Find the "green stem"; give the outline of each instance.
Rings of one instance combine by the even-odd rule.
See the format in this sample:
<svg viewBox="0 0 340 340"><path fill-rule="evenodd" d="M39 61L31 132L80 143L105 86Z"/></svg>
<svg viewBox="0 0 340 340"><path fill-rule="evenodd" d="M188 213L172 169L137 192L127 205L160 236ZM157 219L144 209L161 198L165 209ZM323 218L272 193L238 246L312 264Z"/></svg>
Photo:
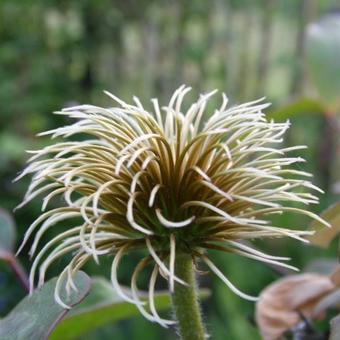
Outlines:
<svg viewBox="0 0 340 340"><path fill-rule="evenodd" d="M202 320L198 298L193 262L191 256L186 254L181 254L176 257L175 267L176 275L188 284L188 287L177 283L176 282L174 292L172 295L172 302L175 315L178 322L179 333L182 340L202 340L206 339L205 331Z"/></svg>

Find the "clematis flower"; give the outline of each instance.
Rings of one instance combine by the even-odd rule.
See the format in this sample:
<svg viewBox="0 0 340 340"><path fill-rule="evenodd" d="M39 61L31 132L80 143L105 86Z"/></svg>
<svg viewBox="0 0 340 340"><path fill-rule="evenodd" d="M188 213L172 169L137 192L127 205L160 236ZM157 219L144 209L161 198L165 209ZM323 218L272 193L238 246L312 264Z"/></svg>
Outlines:
<svg viewBox="0 0 340 340"><path fill-rule="evenodd" d="M295 205L299 203L307 205L318 202L318 198L308 191L322 191L307 180L310 174L288 167L294 163L303 162L303 158L287 156L288 152L306 148L302 146L278 148L290 122L276 123L267 120L262 110L269 106L261 99L227 109L228 98L222 93L222 104L213 112L207 112L206 105L216 91L202 95L185 110L182 103L190 88L182 86L176 90L167 106L160 107L157 99L152 99L153 113L144 108L138 98L134 97L134 104L128 104L111 94L106 92L118 105L108 108L86 105L67 108L55 113L76 120L73 124L39 134L73 140L57 142L38 151L33 151L27 167L18 178L31 174L32 180L21 206L43 194L42 208L43 212L28 229L19 250L33 237L30 254L34 259L30 274L30 289L43 284L47 270L57 260L67 254L73 255L59 277L54 298L61 306L68 307L60 298L60 290L65 281L67 290L76 289L72 277L88 260L93 259L98 263L101 257L112 256L111 279L114 289L127 301L136 305L145 317L166 327L174 321L162 319L158 314L154 302L155 283L160 276L168 281L170 292L176 284L187 285L176 273L176 257L180 254L189 254L195 263L201 262L239 296L252 301L256 298L239 291L209 257L209 249L236 254L256 260L292 268L283 257L275 257L254 249L243 241L264 238L289 237L305 242L303 237L312 233L298 228L285 228L274 225L270 218L273 214L294 213L306 215L327 224L316 215ZM131 277L131 292L124 291L117 278L118 269L124 256L133 252L141 256ZM137 287L139 274L152 266L147 304L143 299ZM42 237L51 227L59 233L42 246ZM45 211L51 199L62 197L62 206ZM61 221L66 229L58 226ZM77 142L73 136L81 136Z"/></svg>

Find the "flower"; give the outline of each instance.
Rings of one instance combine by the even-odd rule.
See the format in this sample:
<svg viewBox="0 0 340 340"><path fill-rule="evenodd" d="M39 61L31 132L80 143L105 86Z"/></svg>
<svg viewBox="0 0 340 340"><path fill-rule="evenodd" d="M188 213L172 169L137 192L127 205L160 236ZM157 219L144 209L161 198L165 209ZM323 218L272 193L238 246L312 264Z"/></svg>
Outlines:
<svg viewBox="0 0 340 340"><path fill-rule="evenodd" d="M153 293L159 274L169 282L169 290L173 291L175 282L186 285L175 273L175 258L180 253L190 254L195 261L200 260L238 295L251 300L255 299L239 291L208 257L209 248L237 254L260 261L291 267L283 262L288 258L271 256L247 246L243 241L256 238L289 237L304 241L303 236L312 232L288 229L272 225L270 215L289 212L307 215L325 224L316 214L295 207L296 203L308 204L319 202L314 195L300 191L304 188L322 191L303 178L311 175L305 172L287 168L291 164L303 161L301 157L286 157L287 152L306 148L302 146L277 149L274 145L282 143L282 137L290 123L276 123L267 120L262 110L268 106L262 99L226 109L228 98L223 94L222 105L204 122L206 105L216 91L202 95L183 113L182 102L190 88L182 86L175 91L168 105L160 109L157 99L152 99L154 114L147 111L135 96L135 105L128 104L106 91L120 106L107 108L85 105L68 108L56 113L77 120L74 124L39 134L65 138L86 134L90 139L58 142L33 153L28 166L18 178L33 173L32 180L21 206L44 193L42 208L43 212L52 198L59 196L63 198L64 205L42 213L28 229L21 245L19 252L35 232L29 255L35 256L30 273L30 285L33 290L37 270L39 269L38 287L43 284L47 269L58 259L68 253L72 253L72 259L59 276L55 297L58 303L67 308L58 294L64 281L68 290L75 288L71 277L92 257L98 264L101 256L112 256L111 280L115 289L125 300L135 304L146 318L166 326L174 321L161 319L155 309ZM131 277L131 293L124 292L117 279L118 267L124 255L135 251L142 255ZM138 276L149 264L153 265L149 286L149 311L145 307L137 288ZM37 252L42 237L49 228L62 221L69 228L61 231Z"/></svg>

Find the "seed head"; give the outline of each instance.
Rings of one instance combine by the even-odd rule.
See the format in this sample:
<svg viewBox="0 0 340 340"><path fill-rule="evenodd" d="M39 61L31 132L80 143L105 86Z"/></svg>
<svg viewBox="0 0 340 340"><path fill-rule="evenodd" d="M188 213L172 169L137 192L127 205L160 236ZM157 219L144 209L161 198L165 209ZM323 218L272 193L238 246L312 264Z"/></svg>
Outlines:
<svg viewBox="0 0 340 340"><path fill-rule="evenodd" d="M297 203L305 204L316 203L319 199L310 193L303 192L303 188L322 191L303 178L311 174L287 167L304 160L299 157L287 157L287 153L304 147L277 148L290 123L276 123L267 120L262 110L268 106L261 99L227 109L227 98L223 93L221 106L211 113L205 111L207 103L216 91L202 95L184 112L181 101L190 89L182 85L172 96L168 105L160 108L157 99L152 99L153 113L146 111L137 97L133 106L108 93L120 106L107 108L85 105L68 108L56 113L74 119L76 123L39 134L65 138L82 135L85 139L58 142L33 153L28 166L18 178L32 173L32 181L20 207L40 194L44 195L42 206L43 212L52 198L61 197L64 205L42 213L28 229L19 251L34 233L30 254L34 258L30 275L30 283L33 290L38 268L38 286L43 284L47 269L58 259L66 254L72 254L72 259L59 276L55 297L58 303L67 308L59 293L62 283L66 282L67 290L74 289L73 274L92 258L98 263L101 256L112 256L111 280L115 289L125 300L135 304L146 318L166 326L174 322L159 317L154 304L154 286L159 275L167 280L171 292L175 283L186 284L175 273L175 257L181 253L190 254L195 262L201 261L238 295L251 300L255 299L239 291L208 257L209 248L291 268L282 257L274 257L252 248L243 241L260 238L289 237L302 241L309 232L279 227L272 224L269 216L287 212L307 215L324 223L319 217L308 211L295 207ZM136 251L141 257L131 277L131 293L124 292L117 278L118 267L124 255ZM148 310L137 289L138 275L149 265L153 266L149 284ZM60 222L67 227L37 251L43 234Z"/></svg>

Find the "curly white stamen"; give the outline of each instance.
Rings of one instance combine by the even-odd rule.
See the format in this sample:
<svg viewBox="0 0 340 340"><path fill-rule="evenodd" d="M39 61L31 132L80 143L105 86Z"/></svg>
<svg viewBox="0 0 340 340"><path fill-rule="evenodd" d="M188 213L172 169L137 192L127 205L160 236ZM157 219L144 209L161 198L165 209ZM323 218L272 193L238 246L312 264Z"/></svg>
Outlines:
<svg viewBox="0 0 340 340"><path fill-rule="evenodd" d="M137 97L133 98L133 104L128 104L110 93L104 92L115 101L118 107L103 108L92 105L78 105L55 113L74 120L70 125L44 132L39 135L64 140L30 153L29 164L15 180L30 174L32 179L20 207L43 194L42 211L52 206L57 199L62 206L42 213L28 228L18 252L33 238L30 255L34 257L29 279L32 292L36 278L40 287L49 269L58 259L69 254L72 258L60 275L55 292L55 300L65 308L70 307L62 301L61 292L65 285L67 293L76 288L72 277L91 257L98 265L101 256L112 256L111 279L113 287L122 298L134 304L147 319L168 328L174 321L161 318L157 312L154 300L156 279L163 277L167 282L172 293L178 284L187 285L176 273L176 258L182 252L202 260L230 289L243 298L254 300L254 298L239 291L212 262L205 253L212 249L229 252L273 265L295 269L286 263L287 258L269 255L245 245L242 241L260 238L289 237L307 243L305 236L314 232L276 226L270 220L273 214L301 214L328 226L326 222L313 213L298 206L318 203L318 199L314 194L323 191L305 179L313 176L309 173L288 167L304 161L300 156L287 157L288 152L304 149L306 146L278 147L291 123L268 121L262 111L269 106L262 99L229 108L227 95L222 94L222 103L211 112L206 111L216 90L202 95L186 109L183 103L190 88L183 85L175 91L168 104L160 107L157 99L151 99L154 113L148 111ZM117 270L123 256L131 252L143 254L132 274L130 294L124 291L117 278ZM137 288L138 275L150 264L152 270L148 287L147 301L143 302ZM44 236L51 227L59 232L38 250ZM87 135L87 139L65 141L69 136Z"/></svg>

